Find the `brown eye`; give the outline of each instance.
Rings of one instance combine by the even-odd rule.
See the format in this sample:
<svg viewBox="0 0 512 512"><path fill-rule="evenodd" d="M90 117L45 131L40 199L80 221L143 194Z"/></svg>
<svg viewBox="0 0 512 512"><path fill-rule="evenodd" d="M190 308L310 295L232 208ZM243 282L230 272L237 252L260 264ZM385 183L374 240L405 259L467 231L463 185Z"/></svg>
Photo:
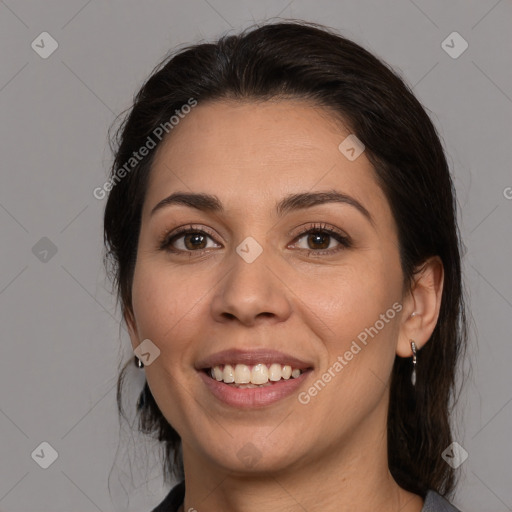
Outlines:
<svg viewBox="0 0 512 512"><path fill-rule="evenodd" d="M316 232L312 233L310 232L307 239L308 243L311 249L327 249L331 243L329 239L333 237L325 232Z"/></svg>
<svg viewBox="0 0 512 512"><path fill-rule="evenodd" d="M334 229L328 229L324 223L320 225L316 225L312 228L299 234L295 240L300 249L308 251L308 255L311 254L325 255L335 253L346 248L351 247L351 241L349 237ZM301 246L297 243L304 238L306 242ZM334 245L331 245L334 240ZM336 248L336 242L338 246Z"/></svg>
<svg viewBox="0 0 512 512"><path fill-rule="evenodd" d="M202 230L187 228L185 228L165 236L159 245L159 249L177 253L186 253L199 252L213 247L217 247L220 245L208 246L208 239L213 240L212 236Z"/></svg>
<svg viewBox="0 0 512 512"><path fill-rule="evenodd" d="M184 245L187 249L191 250L200 249L204 249L206 246L206 236L200 233L190 233L192 234L187 234L183 237L184 241Z"/></svg>

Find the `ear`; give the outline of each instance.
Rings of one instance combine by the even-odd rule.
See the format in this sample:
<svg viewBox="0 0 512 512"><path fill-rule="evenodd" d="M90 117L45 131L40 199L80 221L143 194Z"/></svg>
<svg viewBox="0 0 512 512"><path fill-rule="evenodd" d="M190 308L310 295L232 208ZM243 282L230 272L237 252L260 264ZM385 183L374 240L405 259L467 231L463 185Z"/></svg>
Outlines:
<svg viewBox="0 0 512 512"><path fill-rule="evenodd" d="M413 281L410 288L403 300L404 305L396 351L397 355L401 357L411 357L412 353L410 340L414 341L419 351L430 339L438 320L444 281L444 270L442 261L437 255L427 259L417 270L413 277Z"/></svg>

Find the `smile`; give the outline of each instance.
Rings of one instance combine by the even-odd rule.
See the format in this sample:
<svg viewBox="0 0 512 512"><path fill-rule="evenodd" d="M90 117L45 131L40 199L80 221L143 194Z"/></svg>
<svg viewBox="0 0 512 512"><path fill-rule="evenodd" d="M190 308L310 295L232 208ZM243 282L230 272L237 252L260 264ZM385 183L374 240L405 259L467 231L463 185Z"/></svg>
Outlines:
<svg viewBox="0 0 512 512"><path fill-rule="evenodd" d="M302 373L302 369L294 368L290 365L284 365L277 363L273 363L269 365L259 363L254 365L239 364L233 365L228 364L224 365L217 365L211 368L208 372L214 380L240 388L248 388L264 386L269 386L278 381L298 378Z"/></svg>
<svg viewBox="0 0 512 512"><path fill-rule="evenodd" d="M198 361L195 367L209 394L225 405L238 408L254 408L267 406L285 398L296 392L313 371L313 364L288 354L275 350L262 348L253 350L230 349L215 353Z"/></svg>

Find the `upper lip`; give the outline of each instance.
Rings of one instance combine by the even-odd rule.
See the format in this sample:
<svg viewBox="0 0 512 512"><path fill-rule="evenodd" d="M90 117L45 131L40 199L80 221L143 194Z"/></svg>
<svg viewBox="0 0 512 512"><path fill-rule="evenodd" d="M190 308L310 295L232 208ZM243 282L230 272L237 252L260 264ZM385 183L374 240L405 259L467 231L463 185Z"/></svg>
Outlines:
<svg viewBox="0 0 512 512"><path fill-rule="evenodd" d="M207 369L226 364L239 364L254 365L259 363L266 364L278 363L284 365L289 365L297 369L306 369L312 367L312 364L285 353L279 351L268 349L245 350L237 349L230 349L218 352L204 358L197 362L195 366L197 370Z"/></svg>

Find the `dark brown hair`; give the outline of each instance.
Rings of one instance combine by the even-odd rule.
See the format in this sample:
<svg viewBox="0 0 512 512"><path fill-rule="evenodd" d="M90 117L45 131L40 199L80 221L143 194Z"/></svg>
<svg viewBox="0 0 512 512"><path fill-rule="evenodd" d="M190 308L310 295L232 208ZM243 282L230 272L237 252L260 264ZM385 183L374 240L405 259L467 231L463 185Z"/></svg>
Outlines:
<svg viewBox="0 0 512 512"><path fill-rule="evenodd" d="M387 198L397 225L404 284L409 287L414 275L429 256L437 255L442 259L445 275L439 319L431 338L418 354L417 382L414 389L410 384L411 359L396 357L392 373L388 419L388 451L390 472L401 487L423 496L429 488L447 496L455 487L455 472L440 456L451 442L450 413L458 398L455 392L457 363L466 346L466 320L461 273L460 251L461 243L456 218L455 192L440 139L426 111L397 73L370 52L326 27L301 21L288 21L252 27L237 35L227 35L214 42L190 46L166 57L154 70L135 97L133 106L116 133L113 148L115 156L111 171L112 181L117 172L163 123L192 98L199 102L224 99L256 101L283 97L309 100L334 112L365 145L367 156L374 167L378 182ZM158 144L120 180L116 180L107 200L104 218L105 262L112 278L125 318L133 316L131 290L143 204L149 175ZM183 476L179 436L161 413L146 382L140 397L139 429L163 442L165 448L164 477L168 482L171 475ZM118 411L124 416L121 400L125 365L118 379Z"/></svg>

